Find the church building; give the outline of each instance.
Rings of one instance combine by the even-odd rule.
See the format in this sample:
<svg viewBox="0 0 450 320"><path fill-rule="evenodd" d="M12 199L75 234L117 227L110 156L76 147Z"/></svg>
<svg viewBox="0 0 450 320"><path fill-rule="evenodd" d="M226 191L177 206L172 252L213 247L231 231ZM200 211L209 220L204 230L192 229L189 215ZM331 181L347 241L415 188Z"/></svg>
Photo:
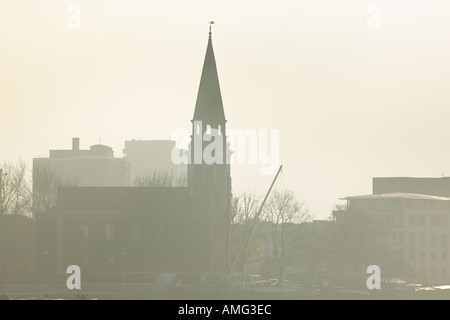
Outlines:
<svg viewBox="0 0 450 320"><path fill-rule="evenodd" d="M189 148L188 187L106 187L84 186L59 187L56 208L36 215L37 233L37 264L41 278L65 277L68 265L79 265L84 280L95 282L117 281L126 278L126 281L152 282L161 274L199 274L211 272L227 272L230 264L230 220L231 186L230 167L227 157L230 153L226 139L226 123L210 30L205 58L192 123L191 142ZM212 144L221 148L211 148Z"/></svg>

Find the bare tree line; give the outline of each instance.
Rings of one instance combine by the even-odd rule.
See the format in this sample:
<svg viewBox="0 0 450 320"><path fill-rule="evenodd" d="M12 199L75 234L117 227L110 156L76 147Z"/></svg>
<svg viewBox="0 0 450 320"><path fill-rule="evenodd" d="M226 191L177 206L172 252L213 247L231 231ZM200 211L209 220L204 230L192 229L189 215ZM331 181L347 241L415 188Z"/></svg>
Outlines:
<svg viewBox="0 0 450 320"><path fill-rule="evenodd" d="M0 215L21 215L33 218L36 212L42 212L56 207L57 191L60 186L77 185L78 179L69 182L62 179L55 169L47 165L41 165L34 167L31 173L26 162L20 158L17 162L5 161L0 165L1 172L0 181Z"/></svg>
<svg viewBox="0 0 450 320"><path fill-rule="evenodd" d="M182 173L174 174L173 172L165 170L154 170L138 176L133 180L133 185L139 187L187 187L187 182L188 178L186 173Z"/></svg>
<svg viewBox="0 0 450 320"><path fill-rule="evenodd" d="M29 178L27 166L25 161L21 159L16 163L6 161L1 165L0 188L0 215L17 215L32 216L32 195L31 184Z"/></svg>
<svg viewBox="0 0 450 320"><path fill-rule="evenodd" d="M21 215L32 217L37 212L43 212L56 207L57 197L57 191L60 186L77 186L80 182L76 176L70 181L66 181L59 175L55 169L48 165L42 164L36 166L30 170L27 164L24 160L19 158L17 162L5 161L0 164L1 175L0 176L0 215ZM134 186L147 187L180 187L187 186L187 174L176 174L166 171L156 171L137 177L134 182Z"/></svg>
<svg viewBox="0 0 450 320"><path fill-rule="evenodd" d="M261 201L259 197L253 194L244 193L234 198L232 206L232 252L233 256L232 263L232 271L243 271L246 264L256 261L270 260L276 268L278 284L282 285L285 273L288 268L295 265L302 254L304 247L301 242L302 226L311 219L308 208L302 203L297 200L293 191L286 189L275 189L264 207L260 210Z"/></svg>

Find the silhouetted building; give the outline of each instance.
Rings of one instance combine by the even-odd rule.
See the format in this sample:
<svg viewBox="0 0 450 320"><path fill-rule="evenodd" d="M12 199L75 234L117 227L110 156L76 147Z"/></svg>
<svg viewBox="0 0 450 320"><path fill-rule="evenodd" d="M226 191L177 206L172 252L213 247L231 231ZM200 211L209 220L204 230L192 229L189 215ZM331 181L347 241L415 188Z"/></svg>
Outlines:
<svg viewBox="0 0 450 320"><path fill-rule="evenodd" d="M188 187L63 187L58 190L57 208L37 215L40 261L47 261L39 266L42 271L65 276L67 265L78 264L81 268L84 279L95 281L155 281L163 273L198 273L215 271L225 272L229 265L229 213L231 198L231 188L230 167L225 160L228 146L226 142L225 119L210 32L193 120L193 134L189 155L202 157L210 143L203 141L203 133L214 134L211 128L219 130L216 140L222 142L221 147L213 152L220 160L208 165L202 160L188 165ZM127 155L133 152L128 148ZM127 147L137 146L132 143Z"/></svg>
<svg viewBox="0 0 450 320"><path fill-rule="evenodd" d="M84 150L80 149L80 145L79 138L72 138L72 149L66 150L50 150L49 158L33 158L33 172L47 170L46 174L52 173L49 170L55 173L61 180L61 185L94 186L127 186L130 184L129 165L125 158L115 158L111 147L99 144L91 146L89 150ZM39 179L33 183L40 183Z"/></svg>
<svg viewBox="0 0 450 320"><path fill-rule="evenodd" d="M448 283L450 279L449 238L450 197L435 196L420 194L395 192L389 193L356 196L343 198L347 203L347 208L334 212L338 222L347 219L347 226L359 226L358 232L352 232L357 236L354 240L366 245L365 249L360 252L354 250L350 256L354 258L359 254L363 256L371 255L365 260L369 264L378 264L381 268L382 274L395 276L402 280L426 282L437 284ZM379 256L371 252L379 252ZM359 221L359 225L354 221Z"/></svg>
<svg viewBox="0 0 450 320"><path fill-rule="evenodd" d="M35 221L27 217L20 215L0 215L0 284L7 283L30 283L34 281L35 271Z"/></svg>
<svg viewBox="0 0 450 320"><path fill-rule="evenodd" d="M395 192L410 193L439 196L450 197L450 177L430 178L401 177L379 177L377 178L373 178L373 192L374 194Z"/></svg>
<svg viewBox="0 0 450 320"><path fill-rule="evenodd" d="M213 222L213 208L198 206L202 202L188 195L188 188L110 187L64 187L59 190L57 210L40 215L38 221L38 233L40 237L40 256L50 260L49 266L54 269L45 271L63 273L68 265L76 264L80 266L86 279L93 281L114 280L108 274L120 275L124 272L130 274L128 281L132 281L132 273L148 272L143 276L145 280L152 282L157 272L200 272L208 270L211 265L211 251Z"/></svg>
<svg viewBox="0 0 450 320"><path fill-rule="evenodd" d="M125 147L123 151L125 155L125 159L129 162L130 168L130 180L132 186L134 184L136 178L152 175L155 172L166 172L175 177L187 175L187 166L184 164L175 164L171 159L172 152L175 147L175 141L167 140L130 140L125 142Z"/></svg>

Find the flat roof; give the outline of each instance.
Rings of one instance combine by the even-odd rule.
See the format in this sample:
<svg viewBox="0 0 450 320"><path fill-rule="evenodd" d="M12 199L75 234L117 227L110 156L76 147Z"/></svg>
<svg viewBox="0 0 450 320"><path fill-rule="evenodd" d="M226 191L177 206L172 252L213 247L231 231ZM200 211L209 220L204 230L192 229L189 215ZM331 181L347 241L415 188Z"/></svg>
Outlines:
<svg viewBox="0 0 450 320"><path fill-rule="evenodd" d="M342 200L371 200L384 199L382 200L391 199L402 199L425 200L449 201L450 201L450 197L445 197L428 195L411 193L384 193L382 194L372 194L368 195L352 196L339 199Z"/></svg>

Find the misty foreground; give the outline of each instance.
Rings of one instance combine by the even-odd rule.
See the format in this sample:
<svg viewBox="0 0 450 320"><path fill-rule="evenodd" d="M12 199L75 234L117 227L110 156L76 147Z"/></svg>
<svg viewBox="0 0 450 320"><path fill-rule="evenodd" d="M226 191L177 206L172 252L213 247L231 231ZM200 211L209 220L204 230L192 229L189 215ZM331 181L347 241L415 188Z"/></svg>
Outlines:
<svg viewBox="0 0 450 320"><path fill-rule="evenodd" d="M286 287L280 288L270 287L246 290L241 290L200 286L169 285L153 284L86 284L79 290L68 291L64 284L42 285L3 285L0 300L57 300L61 299L68 300L337 300L443 300L450 299L450 286L443 286L429 287L423 286L396 288L387 288L379 290L370 290L361 288L315 287Z"/></svg>

